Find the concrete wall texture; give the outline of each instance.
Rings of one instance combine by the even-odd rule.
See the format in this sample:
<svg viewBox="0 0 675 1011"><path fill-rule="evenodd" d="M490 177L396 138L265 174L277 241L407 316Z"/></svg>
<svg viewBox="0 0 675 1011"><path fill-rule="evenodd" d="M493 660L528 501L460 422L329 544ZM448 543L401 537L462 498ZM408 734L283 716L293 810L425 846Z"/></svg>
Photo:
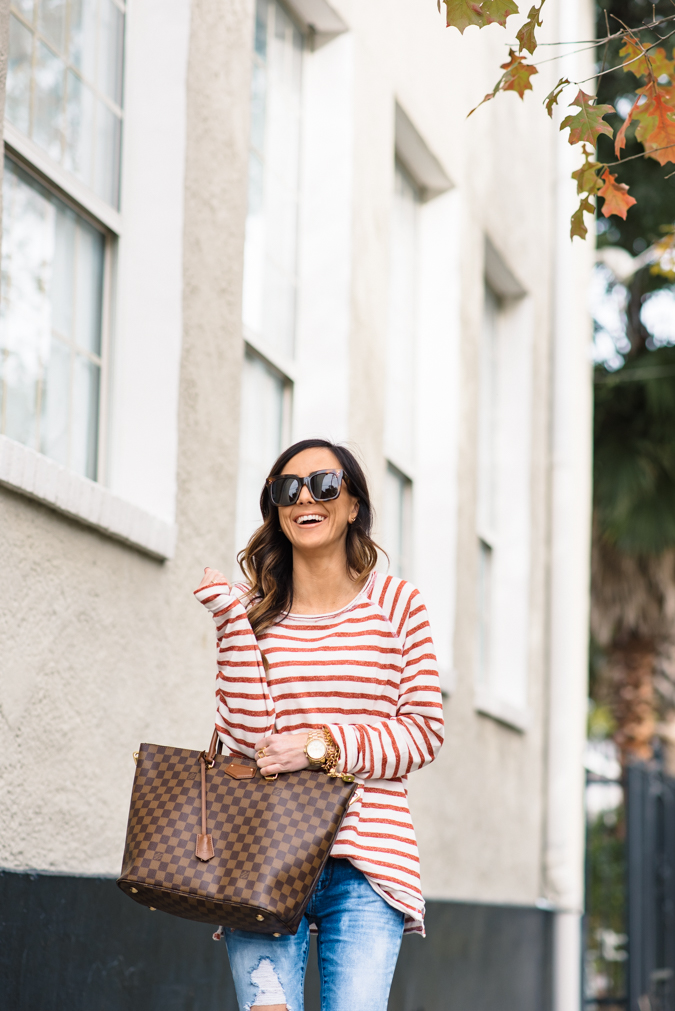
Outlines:
<svg viewBox="0 0 675 1011"><path fill-rule="evenodd" d="M574 194L567 143L539 105L561 73L582 78L585 57L543 66L524 102L502 95L467 120L466 113L493 87L511 29L458 32L443 28L433 0L319 0L288 5L301 24L311 10L336 15L347 29L335 36L309 32L305 71L299 310L299 360L293 437L327 430L310 390L311 382L337 383L337 405L329 428L360 451L381 514L385 468L385 387L394 152L406 157L396 125L397 102L450 183L447 193L421 205L425 361L417 393L418 471L415 475L413 579L428 598L445 666L447 742L435 765L411 777L410 798L421 851L423 888L430 900L529 909L534 917L522 930L538 930L537 904L572 913L576 926L582 903L582 782L590 451L590 333L584 294L593 251L566 236ZM175 187L183 192L152 211L167 227L141 249L122 237L107 419L110 464L102 482L145 509L157 493L157 514L177 524L176 553L164 562L0 483L0 868L110 877L120 866L136 750L141 740L202 749L212 731L214 662L211 624L190 594L206 564L230 571L233 558L243 349L241 309L247 190L253 0L150 0L127 7L127 46L136 74L129 95L142 95L153 74L180 68L184 100L161 109ZM488 240L519 293L504 304L526 350L513 380L527 402L527 487L513 490L512 509L528 509L526 699L518 720L477 704L477 527L479 407L485 276ZM124 156L121 216L152 200L153 176L139 177L147 145L153 145L150 105L131 132ZM592 23L590 0L549 0L542 38L588 38ZM536 942L558 952L559 973L578 956L578 942L552 941L547 925ZM177 338L165 338L160 307L170 297ZM578 1007L578 993L557 988L560 1011ZM166 43L153 54L143 75L143 48L152 37ZM447 495L434 499L437 469L448 477ZM466 914L467 936L480 935L479 913ZM161 364L162 383L140 381L156 361ZM395 1007L423 1007L412 990ZM155 432L152 419L155 399L166 430ZM438 911L438 937L453 935ZM454 1007L437 995L426 1008Z"/></svg>

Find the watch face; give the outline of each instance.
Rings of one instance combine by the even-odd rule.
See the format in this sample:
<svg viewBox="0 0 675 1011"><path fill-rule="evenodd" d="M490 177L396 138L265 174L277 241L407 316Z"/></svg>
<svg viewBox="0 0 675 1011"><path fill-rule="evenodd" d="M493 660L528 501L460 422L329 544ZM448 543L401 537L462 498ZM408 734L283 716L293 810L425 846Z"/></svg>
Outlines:
<svg viewBox="0 0 675 1011"><path fill-rule="evenodd" d="M314 761L317 761L324 758L327 750L326 743L320 740L312 740L307 745L306 752L309 758Z"/></svg>

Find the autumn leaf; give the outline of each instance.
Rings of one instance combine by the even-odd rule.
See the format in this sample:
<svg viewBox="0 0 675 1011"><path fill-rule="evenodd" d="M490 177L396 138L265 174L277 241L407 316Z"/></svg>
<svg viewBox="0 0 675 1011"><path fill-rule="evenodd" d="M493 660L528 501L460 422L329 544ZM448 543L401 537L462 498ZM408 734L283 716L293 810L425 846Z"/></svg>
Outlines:
<svg viewBox="0 0 675 1011"><path fill-rule="evenodd" d="M543 7L546 0L541 0L540 7L531 7L527 20L520 29L516 36L519 43L519 53L526 51L533 55L537 47L537 41L535 35L535 30L542 26L541 13Z"/></svg>
<svg viewBox="0 0 675 1011"><path fill-rule="evenodd" d="M636 110L641 99L639 94L622 126L616 135L614 148L615 152L615 156L619 159L621 150L625 149L626 143L626 132L633 119Z"/></svg>
<svg viewBox="0 0 675 1011"><path fill-rule="evenodd" d="M665 277L671 282L675 282L675 228L672 226L666 226L661 229L666 233L663 237L654 244L652 248L656 261L650 268L650 273L654 275L659 275Z"/></svg>
<svg viewBox="0 0 675 1011"><path fill-rule="evenodd" d="M610 173L609 168L605 168L602 177L604 184L597 194L605 199L601 213L606 217L615 214L625 220L629 208L638 202L628 194L628 185L616 183L616 176Z"/></svg>
<svg viewBox="0 0 675 1011"><path fill-rule="evenodd" d="M532 90L530 78L539 72L537 68L526 64L525 57L517 55L513 49L509 49L510 60L500 67L505 71L491 93L486 94L482 101L473 109L469 113L467 118L473 114L481 105L495 97L501 91L516 91L523 100L525 91Z"/></svg>
<svg viewBox="0 0 675 1011"><path fill-rule="evenodd" d="M472 2L472 0L443 0L446 6L446 27L455 27L462 33L469 27L474 25L480 28L493 23L505 26L507 18L511 15L519 13L518 7L514 0L482 0L482 2Z"/></svg>
<svg viewBox="0 0 675 1011"><path fill-rule="evenodd" d="M510 60L500 67L506 71L502 78L500 91L516 91L522 99L526 90L532 90L531 77L538 73L537 67L525 64L525 57L516 54L513 49L509 49Z"/></svg>
<svg viewBox="0 0 675 1011"><path fill-rule="evenodd" d="M658 84L651 84L640 91L647 94L647 101L636 109L634 105L634 118L639 119L639 124L636 131L636 139L644 146L646 155L658 161L662 166L670 162L675 162L675 108L669 100L671 89L660 88Z"/></svg>
<svg viewBox="0 0 675 1011"><path fill-rule="evenodd" d="M595 98L579 90L578 94L571 106L580 107L580 112L575 115L568 115L560 126L561 131L570 127L569 143L573 145L579 143L587 143L595 147L597 142L597 138L602 134L613 136L613 131L610 125L602 120L604 116L616 112L612 105L595 105Z"/></svg>
<svg viewBox="0 0 675 1011"><path fill-rule="evenodd" d="M481 4L473 2L469 0L443 0L446 6L446 27L456 27L463 34L466 28L473 25L483 27L485 23L483 13L481 9Z"/></svg>
<svg viewBox="0 0 675 1011"><path fill-rule="evenodd" d="M622 65L625 71L633 73L637 77L648 77L652 75L656 80L664 75L672 79L675 74L675 63L667 58L666 51L662 47L646 50L633 35L628 35L619 55L626 58Z"/></svg>
<svg viewBox="0 0 675 1011"><path fill-rule="evenodd" d="M584 152L585 158L584 164L579 169L572 173L572 178L576 180L577 184L577 191L579 195L585 194L592 195L596 194L602 186L601 181L598 176L598 172L601 167L599 163L591 160L592 150L586 148Z"/></svg>
<svg viewBox="0 0 675 1011"><path fill-rule="evenodd" d="M563 77L558 82L546 98L544 102L546 109L550 118L553 116L553 108L557 103L560 96L565 87L571 83L567 77Z"/></svg>
<svg viewBox="0 0 675 1011"><path fill-rule="evenodd" d="M514 0L485 0L481 5L486 24L496 23L505 28L507 18L512 15L520 13L518 7Z"/></svg>
<svg viewBox="0 0 675 1011"><path fill-rule="evenodd" d="M574 213L571 218L570 238L572 239L577 236L584 240L588 233L588 229L584 221L584 213L595 214L595 208L588 198L583 198L578 209Z"/></svg>

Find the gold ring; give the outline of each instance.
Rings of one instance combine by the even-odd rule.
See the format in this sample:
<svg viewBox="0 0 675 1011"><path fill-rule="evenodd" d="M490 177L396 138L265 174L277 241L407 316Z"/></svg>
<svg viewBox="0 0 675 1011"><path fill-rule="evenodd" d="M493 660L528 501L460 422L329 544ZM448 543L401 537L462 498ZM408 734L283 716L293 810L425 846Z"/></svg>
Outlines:
<svg viewBox="0 0 675 1011"><path fill-rule="evenodd" d="M258 758L262 758L266 757L266 748L263 747L263 748L258 751Z"/></svg>

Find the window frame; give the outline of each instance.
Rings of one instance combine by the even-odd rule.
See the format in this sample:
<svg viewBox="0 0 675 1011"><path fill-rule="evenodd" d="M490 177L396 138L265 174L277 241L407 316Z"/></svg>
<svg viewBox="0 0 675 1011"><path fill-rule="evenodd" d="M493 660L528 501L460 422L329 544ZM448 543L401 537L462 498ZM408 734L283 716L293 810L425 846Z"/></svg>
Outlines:
<svg viewBox="0 0 675 1011"><path fill-rule="evenodd" d="M97 449L95 477L88 479L102 484L106 475L107 455L109 390L112 299L113 275L113 264L117 236L90 212L78 204L69 193L65 192L49 178L44 176L32 163L19 155L10 147L5 146L4 157L13 162L28 175L102 234L104 242L103 281L101 312L101 342L98 415L97 424ZM40 451L30 446L25 448Z"/></svg>
<svg viewBox="0 0 675 1011"><path fill-rule="evenodd" d="M119 230L106 220L109 211L119 224L120 220L122 152L125 114L124 109L128 4L127 0L111 0L114 6L124 14L121 71L121 104L119 105L102 92L94 82L86 81L78 69L72 68L80 80L93 90L97 99L114 111L120 123L119 163L117 167L117 204L110 204L85 183L54 159L30 137L9 121L3 108L4 138L24 156L38 165L43 172L66 190L72 190L84 207L93 202L93 212L115 231ZM8 17L14 16L30 33L53 53L55 52L52 42L39 31L36 14L32 25L21 11L13 10L10 0ZM33 46L31 66L31 80L33 76L35 61L35 46ZM30 116L32 122L34 97L31 85ZM38 0L34 0L36 13ZM54 53L60 59L62 54ZM66 67L72 66L66 60Z"/></svg>

